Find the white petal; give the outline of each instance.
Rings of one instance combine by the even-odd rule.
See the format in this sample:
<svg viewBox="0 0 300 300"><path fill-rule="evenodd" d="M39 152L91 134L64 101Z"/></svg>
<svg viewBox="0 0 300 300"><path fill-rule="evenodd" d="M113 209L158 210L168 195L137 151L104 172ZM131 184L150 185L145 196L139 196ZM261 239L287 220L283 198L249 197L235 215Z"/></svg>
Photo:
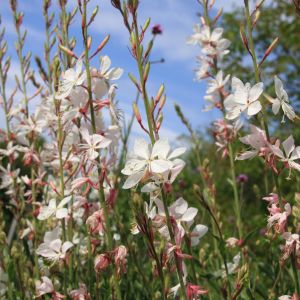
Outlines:
<svg viewBox="0 0 300 300"><path fill-rule="evenodd" d="M250 151L247 151L243 153L237 157L236 156L236 160L242 160L249 159L255 157L258 153L258 151L254 150Z"/></svg>
<svg viewBox="0 0 300 300"><path fill-rule="evenodd" d="M157 157L161 159L166 159L168 155L170 150L170 146L167 140L163 139L159 139L161 140L156 141L153 147L151 155L151 158L153 158Z"/></svg>
<svg viewBox="0 0 300 300"><path fill-rule="evenodd" d="M159 174L169 170L172 166L168 161L164 160L162 160L158 159L158 160L151 161L150 166L150 170L151 172Z"/></svg>
<svg viewBox="0 0 300 300"><path fill-rule="evenodd" d="M256 84L250 89L249 94L249 99L250 103L256 101L260 96L263 92L263 83L261 82Z"/></svg>
<svg viewBox="0 0 300 300"><path fill-rule="evenodd" d="M200 224L196 225L193 231L194 233L195 231L198 235L200 239L201 238L208 232L208 227L204 225Z"/></svg>
<svg viewBox="0 0 300 300"><path fill-rule="evenodd" d="M281 92L283 88L283 85L281 80L276 76L274 76L275 90L277 97L281 98L282 96Z"/></svg>
<svg viewBox="0 0 300 300"><path fill-rule="evenodd" d="M292 152L295 148L294 139L292 135L290 135L282 144L285 151L286 156L289 157Z"/></svg>
<svg viewBox="0 0 300 300"><path fill-rule="evenodd" d="M234 91L238 89L244 89L245 87L243 83L239 78L235 77L233 77L232 80L232 88Z"/></svg>
<svg viewBox="0 0 300 300"><path fill-rule="evenodd" d="M169 160L173 159L183 154L184 152L185 154L186 148L184 147L179 147L181 148L177 148L173 151L171 153L168 157Z"/></svg>
<svg viewBox="0 0 300 300"><path fill-rule="evenodd" d="M252 116L257 114L260 110L261 112L262 107L260 102L258 101L254 101L256 102L252 102L249 106L247 112L248 116Z"/></svg>
<svg viewBox="0 0 300 300"><path fill-rule="evenodd" d="M105 56L100 57L100 70L102 74L106 73L108 70L111 64L111 61L109 57L105 55Z"/></svg>
<svg viewBox="0 0 300 300"><path fill-rule="evenodd" d="M275 99L274 100L272 106L272 110L275 116L276 115L277 115L280 109L281 105L280 106L280 102L277 98Z"/></svg>
<svg viewBox="0 0 300 300"><path fill-rule="evenodd" d="M61 208L57 210L56 213L56 218L58 219L62 219L68 216L68 209L66 208Z"/></svg>
<svg viewBox="0 0 300 300"><path fill-rule="evenodd" d="M215 28L212 33L211 37L211 41L215 42L220 39L223 33L223 28Z"/></svg>
<svg viewBox="0 0 300 300"><path fill-rule="evenodd" d="M58 204L57 208L61 208L71 201L72 197L72 195L67 197L66 197L60 201L59 206Z"/></svg>
<svg viewBox="0 0 300 300"><path fill-rule="evenodd" d="M198 209L193 207L188 208L187 210L184 214L181 219L182 221L189 222L193 220L197 214L198 213Z"/></svg>
<svg viewBox="0 0 300 300"><path fill-rule="evenodd" d="M148 183L142 187L141 192L144 193L149 193L159 189L159 186L157 185L153 182L150 182Z"/></svg>
<svg viewBox="0 0 300 300"><path fill-rule="evenodd" d="M50 248L55 251L58 252L61 250L62 241L59 239L55 239L57 240L53 240L49 245Z"/></svg>
<svg viewBox="0 0 300 300"><path fill-rule="evenodd" d="M97 80L94 87L94 91L97 98L98 99L100 99L107 94L108 90L108 86L104 79L97 79Z"/></svg>
<svg viewBox="0 0 300 300"><path fill-rule="evenodd" d="M146 160L148 160L150 156L149 150L149 146L148 142L147 142L143 139L136 139L134 144L134 148L133 150L135 155L136 155Z"/></svg>
<svg viewBox="0 0 300 300"><path fill-rule="evenodd" d="M49 258L55 259L57 257L57 253L53 250L50 248L49 247L49 246L45 244L41 244L37 249L36 252L37 254L44 257Z"/></svg>
<svg viewBox="0 0 300 300"><path fill-rule="evenodd" d="M62 252L65 253L72 247L73 247L73 244L71 242L67 241L62 245Z"/></svg>
<svg viewBox="0 0 300 300"><path fill-rule="evenodd" d="M182 215L187 211L188 207L188 203L181 197L175 201L170 207L170 212L174 215Z"/></svg>
<svg viewBox="0 0 300 300"><path fill-rule="evenodd" d="M129 189L133 187L141 180L144 175L144 172L139 172L129 176L125 182L123 186L123 189Z"/></svg>
<svg viewBox="0 0 300 300"><path fill-rule="evenodd" d="M116 80L120 78L121 77L123 73L123 69L119 68L112 68L106 75L109 80Z"/></svg>

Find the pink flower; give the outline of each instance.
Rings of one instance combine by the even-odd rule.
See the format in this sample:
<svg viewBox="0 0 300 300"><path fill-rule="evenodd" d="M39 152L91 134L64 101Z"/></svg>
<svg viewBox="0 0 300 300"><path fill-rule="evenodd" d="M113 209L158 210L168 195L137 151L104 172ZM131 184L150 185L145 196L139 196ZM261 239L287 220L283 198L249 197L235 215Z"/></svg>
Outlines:
<svg viewBox="0 0 300 300"><path fill-rule="evenodd" d="M240 240L234 237L231 237L227 239L226 242L226 247L231 248L233 248L240 245Z"/></svg>
<svg viewBox="0 0 300 300"><path fill-rule="evenodd" d="M98 255L97 255L94 262L94 268L96 272L98 272L102 271L107 268L110 264L110 259L108 254L106 253Z"/></svg>
<svg viewBox="0 0 300 300"><path fill-rule="evenodd" d="M282 212L280 208L276 204L272 204L268 209L270 213L270 215L268 218L268 225L267 225L269 229L273 226L274 226L276 231L282 233L284 232L287 221L288 216L291 214L291 207L289 203L286 203L284 207L284 211Z"/></svg>
<svg viewBox="0 0 300 300"><path fill-rule="evenodd" d="M267 201L269 205L276 204L278 203L278 195L274 193L270 193L269 196L264 197L263 200Z"/></svg>
<svg viewBox="0 0 300 300"><path fill-rule="evenodd" d="M126 264L127 262L126 257L128 253L127 248L124 246L122 245L118 247L114 250L114 258L117 270L117 274L120 275L121 271L126 272Z"/></svg>
<svg viewBox="0 0 300 300"><path fill-rule="evenodd" d="M187 292L187 296L188 300L194 300L198 299L198 296L207 294L208 292L208 290L206 290L201 287L197 285L194 285L190 283L188 283L186 288Z"/></svg>
<svg viewBox="0 0 300 300"><path fill-rule="evenodd" d="M290 255L294 252L298 252L300 248L299 234L293 234L289 232L285 232L282 236L286 241L286 242L283 248L282 247L283 253L282 259L285 260L287 260Z"/></svg>
<svg viewBox="0 0 300 300"><path fill-rule="evenodd" d="M70 291L70 297L74 300L87 300L91 299L90 295L87 290L86 285L84 283L80 283L79 285L79 289Z"/></svg>
<svg viewBox="0 0 300 300"><path fill-rule="evenodd" d="M276 145L271 145L270 147L273 153L280 158L282 162L284 162L287 168L290 169L295 169L299 171L300 171L300 164L294 161L300 159L300 146L295 147L294 140L293 136L291 134L282 144L284 151L284 152L279 148L280 144L281 143L276 143Z"/></svg>
<svg viewBox="0 0 300 300"><path fill-rule="evenodd" d="M104 232L104 222L103 209L99 209L101 210L95 212L90 216L87 218L86 223L88 226L91 234L96 233L103 234Z"/></svg>
<svg viewBox="0 0 300 300"><path fill-rule="evenodd" d="M47 294L51 294L51 298L54 300L57 300L65 298L65 296L55 291L52 281L48 277L44 276L42 278L42 282L38 281L36 283L37 296L35 297L42 297L42 296Z"/></svg>
<svg viewBox="0 0 300 300"><path fill-rule="evenodd" d="M249 147L253 148L241 154L241 155L235 158L238 160L243 160L252 158L260 154L264 155L269 152L269 144L265 133L266 132L255 126L252 125L250 126L251 130L251 134L248 135L244 137L240 138L240 141L245 144L251 146Z"/></svg>

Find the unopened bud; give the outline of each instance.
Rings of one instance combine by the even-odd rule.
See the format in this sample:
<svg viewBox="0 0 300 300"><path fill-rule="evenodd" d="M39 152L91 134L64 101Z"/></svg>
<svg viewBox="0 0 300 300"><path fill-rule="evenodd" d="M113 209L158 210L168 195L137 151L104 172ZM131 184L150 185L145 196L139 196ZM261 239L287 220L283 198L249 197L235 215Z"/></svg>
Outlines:
<svg viewBox="0 0 300 300"><path fill-rule="evenodd" d="M147 81L150 70L150 63L148 62L145 67L143 77L144 82L146 82Z"/></svg>
<svg viewBox="0 0 300 300"><path fill-rule="evenodd" d="M265 53L260 63L259 62L259 67L261 66L266 59L271 53L276 46L279 40L279 37L276 37L268 48L265 52Z"/></svg>
<svg viewBox="0 0 300 300"><path fill-rule="evenodd" d="M144 55L144 57L146 60L149 55L153 46L153 40L150 40L150 42L148 44L146 51Z"/></svg>
<svg viewBox="0 0 300 300"><path fill-rule="evenodd" d="M64 46L60 44L59 43L59 47L63 52L72 57L77 58L77 57L74 52Z"/></svg>
<svg viewBox="0 0 300 300"><path fill-rule="evenodd" d="M138 107L136 103L133 103L133 110L136 118L139 124L141 121L141 117Z"/></svg>
<svg viewBox="0 0 300 300"><path fill-rule="evenodd" d="M90 49L92 42L92 37L90 36L88 36L87 41L87 45L88 49Z"/></svg>
<svg viewBox="0 0 300 300"><path fill-rule="evenodd" d="M261 14L262 13L258 10L256 11L255 11L253 19L253 25L251 26L255 27L257 22L258 21Z"/></svg>
<svg viewBox="0 0 300 300"><path fill-rule="evenodd" d="M245 32L245 30L243 26L241 26L240 29L240 35L243 43L250 55L252 56L251 50L250 50L247 38Z"/></svg>
<svg viewBox="0 0 300 300"><path fill-rule="evenodd" d="M160 101L160 97L161 98L164 91L164 85L162 84L159 89L155 98L155 102L156 104Z"/></svg>
<svg viewBox="0 0 300 300"><path fill-rule="evenodd" d="M161 99L159 106L159 110L163 110L162 109L166 102L166 95L164 95Z"/></svg>
<svg viewBox="0 0 300 300"><path fill-rule="evenodd" d="M102 41L97 48L95 52L91 55L90 59L97 55L105 46L108 42L110 38L110 35L107 35Z"/></svg>
<svg viewBox="0 0 300 300"><path fill-rule="evenodd" d="M137 88L140 93L142 92L140 87L135 77L130 73L128 75L129 77L133 83Z"/></svg>
<svg viewBox="0 0 300 300"><path fill-rule="evenodd" d="M93 11L89 22L88 21L88 25L89 25L93 22L95 18L98 13L99 9L99 8L98 4Z"/></svg>
<svg viewBox="0 0 300 300"><path fill-rule="evenodd" d="M142 30L144 33L147 29L151 21L151 20L149 17L144 24L142 28Z"/></svg>
<svg viewBox="0 0 300 300"><path fill-rule="evenodd" d="M213 20L213 24L215 24L218 20L222 14L223 10L224 9L220 8L217 13Z"/></svg>

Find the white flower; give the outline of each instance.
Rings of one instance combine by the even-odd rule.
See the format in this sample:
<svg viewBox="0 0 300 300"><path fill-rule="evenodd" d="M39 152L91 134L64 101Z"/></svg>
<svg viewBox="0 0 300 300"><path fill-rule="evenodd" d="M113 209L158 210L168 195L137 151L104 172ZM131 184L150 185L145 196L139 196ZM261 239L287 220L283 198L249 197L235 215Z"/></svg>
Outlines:
<svg viewBox="0 0 300 300"><path fill-rule="evenodd" d="M103 56L101 57L100 58L100 70L93 69L91 72L92 78L92 84L93 90L97 99L101 99L109 90L109 81L111 80L115 80L119 79L122 75L124 71L120 68L111 68L110 70L111 63L111 59L107 56Z"/></svg>
<svg viewBox="0 0 300 300"><path fill-rule="evenodd" d="M287 92L284 90L282 82L276 75L274 78L275 86L275 90L277 97L277 98L272 100L272 110L275 115L277 115L280 109L281 108L282 108L284 115L282 121L283 123L285 114L289 119L293 121L296 116L296 115L292 107L289 103Z"/></svg>
<svg viewBox="0 0 300 300"><path fill-rule="evenodd" d="M251 87L250 83L243 84L241 80L233 76L232 83L233 94L230 95L225 99L224 104L226 111L227 111L226 118L230 120L238 118L242 112L246 111L248 117L255 115L262 109L261 103L259 102L259 98L263 91L263 82L258 83Z"/></svg>
<svg viewBox="0 0 300 300"><path fill-rule="evenodd" d="M208 229L208 227L204 225L200 224L197 224L193 230L192 229L191 236L191 246L195 246L199 244L201 238L207 233Z"/></svg>
<svg viewBox="0 0 300 300"><path fill-rule="evenodd" d="M223 80L223 72L221 69L217 74L215 78L212 78L207 81L208 86L207 93L208 94L214 93L215 92L223 88L228 81L230 77L230 75L227 75Z"/></svg>
<svg viewBox="0 0 300 300"><path fill-rule="evenodd" d="M67 69L63 75L63 78L58 90L58 95L56 95L57 100L58 99L62 99L68 97L72 91L73 88L79 85L83 84L86 78L86 74L82 72L82 61L83 60L79 59L76 64L75 71L73 68Z"/></svg>
<svg viewBox="0 0 300 300"><path fill-rule="evenodd" d="M266 137L266 132L257 127L253 125L250 126L251 130L251 134L241 138L240 139L241 142L252 147L252 149L245 152L236 158L238 160L243 160L252 158L259 154L259 152L264 151L265 151L270 148L268 147L270 146Z"/></svg>
<svg viewBox="0 0 300 300"><path fill-rule="evenodd" d="M198 67L195 71L195 80L200 81L208 76L210 67L210 65L208 61L202 58L200 59L198 59L197 64L198 62Z"/></svg>
<svg viewBox="0 0 300 300"><path fill-rule="evenodd" d="M26 148L18 145L13 145L13 142L11 141L9 141L7 145L6 149L0 149L0 158L3 155L8 157L14 154L16 156L13 158L17 158L18 156L18 155L17 151L21 151L28 148Z"/></svg>
<svg viewBox="0 0 300 300"><path fill-rule="evenodd" d="M51 299L55 300L64 299L65 297L65 296L55 291L54 286L51 280L47 276L43 276L42 279L42 283L41 281L37 281L36 283L37 297L39 298L42 296L47 294L51 294Z"/></svg>
<svg viewBox="0 0 300 300"><path fill-rule="evenodd" d="M146 193L150 193L160 189L162 183L168 183L172 184L175 180L184 167L185 166L185 162L183 160L179 159L175 159L171 162L173 162L173 166L168 170L160 174L155 174L150 178L155 181L148 183L142 187L141 192Z"/></svg>
<svg viewBox="0 0 300 300"><path fill-rule="evenodd" d="M63 243L59 237L59 229L57 226L53 231L47 232L45 234L44 239L44 243L41 244L36 251L37 254L51 261L56 261L61 259L65 259L67 252L73 245L71 242L67 241Z"/></svg>
<svg viewBox="0 0 300 300"><path fill-rule="evenodd" d="M124 168L122 171L123 174L129 176L125 182L123 186L124 189L128 189L136 185L145 175L160 174L170 171L175 164L175 158L181 155L185 152L185 147L178 148L171 152L171 148L167 140L163 140L161 139L155 142L154 146L149 145L145 140L141 139L137 139L134 144L133 153L129 155L128 159Z"/></svg>
<svg viewBox="0 0 300 300"><path fill-rule="evenodd" d="M284 151L284 153L279 147L279 145L270 145L270 147L273 153L280 158L282 162L284 162L289 166L287 167L295 169L299 171L300 171L300 164L299 164L294 161L300 159L300 146L295 147L294 140L293 136L291 135L283 142L282 143Z"/></svg>
<svg viewBox="0 0 300 300"><path fill-rule="evenodd" d="M179 233L179 237L181 238L185 235L185 230L182 224L186 224L188 226L192 224L198 212L198 209L193 207L188 207L188 203L182 198L179 198L168 208L170 217L171 217L175 220L176 220ZM157 205L158 211L158 215L165 217L166 216L164 207L163 202L159 199L154 199L155 204ZM164 237L169 240L171 238L170 237L167 225L163 225L159 230L160 234ZM193 241L196 242L196 240Z"/></svg>
<svg viewBox="0 0 300 300"><path fill-rule="evenodd" d="M82 128L81 131L82 137L87 142L83 144L79 144L79 148L84 151L86 155L89 160L93 160L96 159L99 155L99 151L96 151L100 149L106 148L110 145L111 141L103 136L98 134L94 134L90 135L87 128Z"/></svg>
<svg viewBox="0 0 300 300"><path fill-rule="evenodd" d="M228 273L231 274L235 272L239 265L241 257L241 255L239 252L238 254L234 256L233 261L228 263L227 264ZM222 275L223 278L227 277L226 276L226 272L224 271Z"/></svg>
<svg viewBox="0 0 300 300"><path fill-rule="evenodd" d="M42 276L42 283L41 281L37 281L36 284L37 296L40 297L43 295L54 292L54 287L52 281L46 276Z"/></svg>
<svg viewBox="0 0 300 300"><path fill-rule="evenodd" d="M226 264L228 272L229 275L234 273L236 272L240 262L241 256L241 254L239 253L236 255L235 255L232 262L227 262ZM227 274L226 273L225 266L223 263L221 270L218 271L213 274L216 276L221 276L222 278L226 278Z"/></svg>
<svg viewBox="0 0 300 300"><path fill-rule="evenodd" d="M56 219L62 219L68 216L68 208L63 207L68 203L69 203L72 197L73 196L68 196L61 200L57 206L56 201L56 199L51 199L49 202L48 206L42 206L40 210L39 214L37 218L40 220L45 220L55 215Z"/></svg>

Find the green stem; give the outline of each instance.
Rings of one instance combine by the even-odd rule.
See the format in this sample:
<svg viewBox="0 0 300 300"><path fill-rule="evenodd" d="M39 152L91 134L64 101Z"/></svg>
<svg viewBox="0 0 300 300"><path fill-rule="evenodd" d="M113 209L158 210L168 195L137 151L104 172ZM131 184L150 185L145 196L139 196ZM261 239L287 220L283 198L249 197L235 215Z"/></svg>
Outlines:
<svg viewBox="0 0 300 300"><path fill-rule="evenodd" d="M46 34L45 54L45 58L47 63L48 73L48 87L51 95L53 93L52 80L52 75L50 57L50 35L49 28L50 30L48 23L49 25L49 21L48 10L44 15L45 20Z"/></svg>
<svg viewBox="0 0 300 300"><path fill-rule="evenodd" d="M291 262L293 271L293 275L295 283L297 294L299 297L300 293L300 289L299 282L298 273L295 261L296 257L295 253L294 252L291 256Z"/></svg>
<svg viewBox="0 0 300 300"><path fill-rule="evenodd" d="M15 26L17 34L17 44L16 48L17 54L19 60L20 66L21 82L22 88L22 92L24 97L25 105L25 112L27 119L29 115L28 103L27 90L25 77L24 66L24 62L22 50L23 48L23 43L21 38L20 27L21 26L16 23L17 17L18 19L17 11L14 11Z"/></svg>
<svg viewBox="0 0 300 300"><path fill-rule="evenodd" d="M140 40L137 20L135 15L134 20L134 29L135 33L136 49L136 61L137 63L140 80L140 82L142 90L142 94L147 118L149 133L152 144L155 142L154 129L155 124L153 124L153 120L152 118L149 100L146 88L146 83L144 79L144 67L142 55L142 51L140 43Z"/></svg>
<svg viewBox="0 0 300 300"><path fill-rule="evenodd" d="M3 101L3 106L5 115L6 127L8 139L10 139L10 129L8 113L7 103L6 88L6 81L4 77L2 66L2 60L0 60L0 76L1 90L1 94Z"/></svg>
<svg viewBox="0 0 300 300"><path fill-rule="evenodd" d="M173 245L176 245L174 234L171 223L168 206L166 201L166 197L162 194L162 198L165 212L167 224L168 229L171 241ZM185 289L185 285L183 280L182 273L180 265L180 263L177 258L175 253L174 256L176 267L178 279L180 284L182 297L187 300L187 297Z"/></svg>
<svg viewBox="0 0 300 300"><path fill-rule="evenodd" d="M241 214L240 201L239 197L238 192L236 181L236 177L234 161L232 146L229 142L228 148L229 150L230 167L232 182L233 189L234 195L235 212L237 220L237 226L240 240L243 236L241 219Z"/></svg>
<svg viewBox="0 0 300 300"><path fill-rule="evenodd" d="M202 194L198 192L197 195L198 195L200 200L204 205L204 206L207 210L211 216L216 225L217 230L219 235L220 241L221 239L222 246L222 248L224 244L225 246L225 242L221 228L214 214L209 205ZM231 296L231 288L227 263L226 251L220 251L223 261L226 275L227 283L228 295L230 299Z"/></svg>
<svg viewBox="0 0 300 300"><path fill-rule="evenodd" d="M82 18L84 26L82 27L83 32L85 59L85 64L87 80L87 87L89 99L89 103L91 116L91 121L93 133L96 133L96 126L94 109L93 104L93 100L91 78L89 60L89 50L87 42L88 35L87 30L87 1L85 0L83 2L83 11ZM111 229L111 225L109 216L108 209L105 198L102 176L100 166L98 169L99 184L99 188L98 193L100 205L103 210L104 217L105 229L106 243L109 251L113 250L113 241ZM113 275L114 288L116 292L116 296L118 300L122 299L118 280L116 270L114 270ZM100 158L98 155L97 160L99 167L101 163Z"/></svg>

